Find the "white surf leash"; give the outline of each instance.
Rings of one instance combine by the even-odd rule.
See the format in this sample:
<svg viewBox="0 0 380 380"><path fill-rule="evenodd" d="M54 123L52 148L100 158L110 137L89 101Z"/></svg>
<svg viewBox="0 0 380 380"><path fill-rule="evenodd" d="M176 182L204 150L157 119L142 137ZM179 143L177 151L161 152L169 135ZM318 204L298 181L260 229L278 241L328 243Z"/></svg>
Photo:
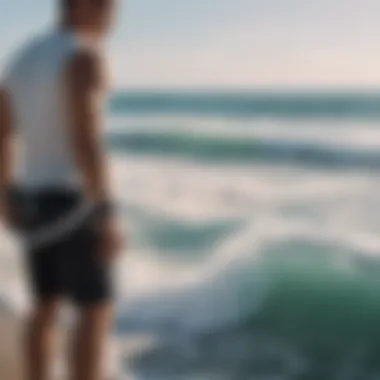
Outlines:
<svg viewBox="0 0 380 380"><path fill-rule="evenodd" d="M61 239L67 235L74 232L78 227L91 213L96 207L94 203L89 201L86 201L73 211L63 218L59 218L57 222L47 227L42 228L32 233L23 233L22 239L25 241L28 246L34 248L43 246L54 242Z"/></svg>

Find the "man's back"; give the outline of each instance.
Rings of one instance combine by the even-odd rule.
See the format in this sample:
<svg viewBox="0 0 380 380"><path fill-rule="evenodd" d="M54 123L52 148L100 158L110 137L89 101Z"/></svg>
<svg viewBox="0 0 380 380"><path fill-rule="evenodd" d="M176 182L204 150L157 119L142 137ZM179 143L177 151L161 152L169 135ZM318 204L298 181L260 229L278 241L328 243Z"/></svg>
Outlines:
<svg viewBox="0 0 380 380"><path fill-rule="evenodd" d="M18 181L24 187L32 189L49 186L73 186L78 180L77 171L75 167L69 139L68 113L66 102L64 79L65 68L71 58L78 49L78 42L74 35L60 30L33 40L27 44L6 73L4 85L8 90L12 99L13 112L16 118L15 123L16 128L19 133L22 150L21 166Z"/></svg>

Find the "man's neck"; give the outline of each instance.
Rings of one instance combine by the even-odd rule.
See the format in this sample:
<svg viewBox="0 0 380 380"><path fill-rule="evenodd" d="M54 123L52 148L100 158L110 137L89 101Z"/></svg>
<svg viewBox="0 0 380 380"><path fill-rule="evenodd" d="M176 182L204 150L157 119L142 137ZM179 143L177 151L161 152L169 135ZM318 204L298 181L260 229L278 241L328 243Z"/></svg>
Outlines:
<svg viewBox="0 0 380 380"><path fill-rule="evenodd" d="M97 43L98 39L96 33L88 28L89 27L83 27L69 21L64 21L59 24L58 28L62 31L68 33L77 35L82 37L83 39L88 41L92 43Z"/></svg>

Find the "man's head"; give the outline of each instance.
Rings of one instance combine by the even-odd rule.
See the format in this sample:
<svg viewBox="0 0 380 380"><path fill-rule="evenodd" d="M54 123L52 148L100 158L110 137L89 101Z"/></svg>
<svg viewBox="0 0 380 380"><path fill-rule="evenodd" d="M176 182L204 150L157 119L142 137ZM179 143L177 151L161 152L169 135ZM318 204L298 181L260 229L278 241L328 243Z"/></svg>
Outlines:
<svg viewBox="0 0 380 380"><path fill-rule="evenodd" d="M112 23L115 7L115 0L60 0L62 19L65 24L96 36L97 37L101 37L107 33Z"/></svg>

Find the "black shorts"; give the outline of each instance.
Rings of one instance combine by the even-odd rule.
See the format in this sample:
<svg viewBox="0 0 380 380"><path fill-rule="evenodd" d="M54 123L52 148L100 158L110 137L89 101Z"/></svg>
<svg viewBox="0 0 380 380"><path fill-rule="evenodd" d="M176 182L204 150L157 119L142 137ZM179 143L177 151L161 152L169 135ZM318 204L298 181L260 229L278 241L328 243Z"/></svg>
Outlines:
<svg viewBox="0 0 380 380"><path fill-rule="evenodd" d="M88 215L70 230L55 239L35 246L26 247L27 263L27 268L29 272L31 291L38 300L47 300L58 297L67 297L80 306L90 305L110 301L112 297L112 278L110 265L99 260L99 236L92 216ZM23 208L29 212L33 208L33 216L26 216L27 223L24 223L24 230L31 231L49 226L73 212L83 203L83 197L78 193L66 191L60 191L55 189L41 192L21 203L19 214L22 222Z"/></svg>

